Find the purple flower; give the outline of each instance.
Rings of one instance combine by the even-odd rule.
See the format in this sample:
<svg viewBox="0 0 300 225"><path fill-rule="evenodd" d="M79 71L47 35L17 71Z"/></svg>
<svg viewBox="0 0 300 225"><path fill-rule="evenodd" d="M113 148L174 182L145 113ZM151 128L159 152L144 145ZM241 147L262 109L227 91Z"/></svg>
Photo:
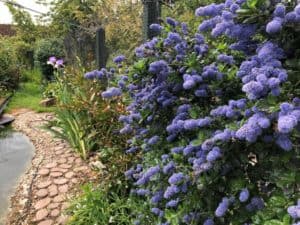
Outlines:
<svg viewBox="0 0 300 225"><path fill-rule="evenodd" d="M178 25L177 24L178 22L172 18L171 17L167 17L166 19L166 23L167 23L172 26L174 27Z"/></svg>
<svg viewBox="0 0 300 225"><path fill-rule="evenodd" d="M64 67L64 60L62 59L58 59L55 64L54 66L55 68L59 68Z"/></svg>
<svg viewBox="0 0 300 225"><path fill-rule="evenodd" d="M114 63L119 64L125 60L125 56L124 55L120 55L116 57L113 59L113 61Z"/></svg>
<svg viewBox="0 0 300 225"><path fill-rule="evenodd" d="M125 126L125 127L120 130L120 134L128 134L132 132L133 131L132 127L128 124L126 125Z"/></svg>
<svg viewBox="0 0 300 225"><path fill-rule="evenodd" d="M233 3L230 7L230 11L234 13L239 9L240 9L240 6L237 4Z"/></svg>
<svg viewBox="0 0 300 225"><path fill-rule="evenodd" d="M286 9L284 5L282 4L277 4L275 9L273 13L274 16L277 17L284 18L285 16L285 11Z"/></svg>
<svg viewBox="0 0 300 225"><path fill-rule="evenodd" d="M221 151L219 147L213 147L213 149L208 153L206 159L207 157L207 161L212 162L216 160L222 156L222 155Z"/></svg>
<svg viewBox="0 0 300 225"><path fill-rule="evenodd" d="M214 225L214 223L213 219L209 218L205 220L203 224L204 225Z"/></svg>
<svg viewBox="0 0 300 225"><path fill-rule="evenodd" d="M294 106L289 103L285 102L280 105L280 110L285 114L286 114L292 110L293 110Z"/></svg>
<svg viewBox="0 0 300 225"><path fill-rule="evenodd" d="M199 127L204 127L208 126L212 123L212 119L209 117L204 117L206 118L198 119L197 122Z"/></svg>
<svg viewBox="0 0 300 225"><path fill-rule="evenodd" d="M249 196L249 192L247 188L243 189L240 193L239 198L240 202L246 202L248 200Z"/></svg>
<svg viewBox="0 0 300 225"><path fill-rule="evenodd" d="M168 35L168 37L167 38L173 42L176 43L181 42L181 40L182 40L180 35L177 33L173 32L169 32Z"/></svg>
<svg viewBox="0 0 300 225"><path fill-rule="evenodd" d="M57 60L55 56L52 56L48 59L47 64L51 64L50 65L54 66Z"/></svg>
<svg viewBox="0 0 300 225"><path fill-rule="evenodd" d="M184 148L182 147L175 147L171 149L171 152L177 154L181 153Z"/></svg>
<svg viewBox="0 0 300 225"><path fill-rule="evenodd" d="M222 9L221 5L218 5L214 3L197 9L196 8L195 15L198 16L215 16L219 14L220 14L220 13Z"/></svg>
<svg viewBox="0 0 300 225"><path fill-rule="evenodd" d="M171 185L170 187L169 185L164 193L164 198L168 199L175 195L176 194L180 192L180 189L175 185Z"/></svg>
<svg viewBox="0 0 300 225"><path fill-rule="evenodd" d="M217 58L218 60L218 61L231 65L235 62L234 61L233 56L229 56L224 54L220 54L220 56L219 54Z"/></svg>
<svg viewBox="0 0 300 225"><path fill-rule="evenodd" d="M282 24L283 20L281 18L277 17L276 17L268 23L266 27L266 32L270 34L274 34L280 32L282 28Z"/></svg>
<svg viewBox="0 0 300 225"><path fill-rule="evenodd" d="M297 14L296 13L292 11L292 12L287 13L285 16L285 20L288 22L292 23L297 21Z"/></svg>
<svg viewBox="0 0 300 225"><path fill-rule="evenodd" d="M144 196L149 195L150 191L149 193L149 190L145 189L138 189L136 192L136 194L140 196Z"/></svg>
<svg viewBox="0 0 300 225"><path fill-rule="evenodd" d="M270 127L271 123L270 125L270 120L269 119L265 117L260 117L262 118L258 118L257 123L261 128L265 129L269 127Z"/></svg>
<svg viewBox="0 0 300 225"><path fill-rule="evenodd" d="M278 120L278 131L281 133L288 133L292 131L295 126L296 126L298 122L296 117L292 115L288 115L284 116L280 116Z"/></svg>
<svg viewBox="0 0 300 225"><path fill-rule="evenodd" d="M148 144L151 145L155 145L159 140L159 136L154 136L148 140Z"/></svg>
<svg viewBox="0 0 300 225"><path fill-rule="evenodd" d="M181 22L181 26L182 32L185 36L186 35L188 34L188 27L187 23L183 22L182 24Z"/></svg>
<svg viewBox="0 0 300 225"><path fill-rule="evenodd" d="M110 99L114 97L120 96L122 95L122 91L118 88L112 87L107 90L103 92L102 92L101 96L106 99Z"/></svg>
<svg viewBox="0 0 300 225"><path fill-rule="evenodd" d="M183 179L184 181L186 177L183 173L179 172L180 173L176 173L171 176L168 180L169 184L174 185L175 185L183 181Z"/></svg>
<svg viewBox="0 0 300 225"><path fill-rule="evenodd" d="M300 15L300 4L298 2L298 4L295 8L294 10L297 15Z"/></svg>
<svg viewBox="0 0 300 225"><path fill-rule="evenodd" d="M211 33L211 34L213 37L217 37L225 33L226 29L230 27L232 24L228 22L220 22L222 23L217 23L215 27L213 29Z"/></svg>
<svg viewBox="0 0 300 225"><path fill-rule="evenodd" d="M254 81L252 81L246 84L242 87L242 91L246 92L247 95L250 100L253 100L259 98L261 96L264 89L264 88L261 84L261 83Z"/></svg>
<svg viewBox="0 0 300 225"><path fill-rule="evenodd" d="M251 200L251 201L246 207L247 210L249 211L262 210L264 207L265 206L264 203L263 199L258 197L253 197Z"/></svg>
<svg viewBox="0 0 300 225"><path fill-rule="evenodd" d="M215 212L216 217L223 217L227 211L229 207L229 203L230 203L228 198L226 197L225 196L222 200L222 202L220 202Z"/></svg>
<svg viewBox="0 0 300 225"><path fill-rule="evenodd" d="M298 200L298 204L296 205L295 205L288 207L287 211L292 218L295 219L300 219L300 200Z"/></svg>
<svg viewBox="0 0 300 225"><path fill-rule="evenodd" d="M94 71L91 71L86 73L85 72L84 77L86 79L95 79L95 75Z"/></svg>
<svg viewBox="0 0 300 225"><path fill-rule="evenodd" d="M183 155L186 156L192 153L195 149L195 147L191 145L186 146L183 150Z"/></svg>
<svg viewBox="0 0 300 225"><path fill-rule="evenodd" d="M164 213L161 209L157 208L153 208L152 207L151 212L157 216L162 217L163 217Z"/></svg>
<svg viewBox="0 0 300 225"><path fill-rule="evenodd" d="M175 199L177 200L172 200L168 202L167 201L166 207L169 208L173 208L177 207L178 203L179 203L179 199Z"/></svg>
<svg viewBox="0 0 300 225"><path fill-rule="evenodd" d="M190 120L185 120L184 123L184 128L187 130L193 130L197 128L198 128L198 120L192 119L188 119Z"/></svg>
<svg viewBox="0 0 300 225"><path fill-rule="evenodd" d="M293 146L292 147L292 143L288 136L284 135L279 135L276 140L276 144L281 148L286 151L290 151L291 150Z"/></svg>
<svg viewBox="0 0 300 225"><path fill-rule="evenodd" d="M196 85L196 83L193 78L189 75L185 74L184 76L184 80L183 87L185 90L188 90L192 88Z"/></svg>
<svg viewBox="0 0 300 225"><path fill-rule="evenodd" d="M149 68L149 72L156 74L157 74L157 76L160 81L164 81L169 73L169 67L166 61L162 60L158 60L160 61L157 61L150 63Z"/></svg>
<svg viewBox="0 0 300 225"><path fill-rule="evenodd" d="M156 204L160 202L163 198L163 193L164 195L163 191L158 191L152 196L151 201L152 204Z"/></svg>
<svg viewBox="0 0 300 225"><path fill-rule="evenodd" d="M153 23L155 24L151 24L150 27L151 30L158 33L162 31L161 30L164 28L160 25L158 24Z"/></svg>

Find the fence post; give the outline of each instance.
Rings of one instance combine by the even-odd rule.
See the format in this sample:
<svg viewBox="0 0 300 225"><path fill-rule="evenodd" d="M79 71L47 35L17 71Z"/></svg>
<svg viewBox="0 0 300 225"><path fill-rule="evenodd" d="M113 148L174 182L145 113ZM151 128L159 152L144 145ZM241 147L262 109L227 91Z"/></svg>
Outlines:
<svg viewBox="0 0 300 225"><path fill-rule="evenodd" d="M161 15L161 5L159 1L160 0L143 0L143 30L144 40L148 40L157 35L157 33L152 30L150 30L149 26L154 23L158 23L159 22L158 20Z"/></svg>
<svg viewBox="0 0 300 225"><path fill-rule="evenodd" d="M104 28L99 28L96 32L96 59L97 67L100 71L100 69L105 67L106 65L106 55L105 38L105 32Z"/></svg>

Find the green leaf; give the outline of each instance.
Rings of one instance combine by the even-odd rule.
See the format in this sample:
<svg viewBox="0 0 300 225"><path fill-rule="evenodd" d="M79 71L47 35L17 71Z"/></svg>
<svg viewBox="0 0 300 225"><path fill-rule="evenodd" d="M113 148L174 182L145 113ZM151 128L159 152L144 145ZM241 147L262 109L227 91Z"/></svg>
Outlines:
<svg viewBox="0 0 300 225"><path fill-rule="evenodd" d="M134 68L140 70L144 70L146 65L146 60L144 59L142 59L140 60L134 64Z"/></svg>
<svg viewBox="0 0 300 225"><path fill-rule="evenodd" d="M237 192L244 188L245 188L245 180L241 179L234 179L236 180L232 180L230 184L229 184L232 190Z"/></svg>
<svg viewBox="0 0 300 225"><path fill-rule="evenodd" d="M248 7L251 9L256 9L256 6L258 2L258 0L249 0L246 2Z"/></svg>
<svg viewBox="0 0 300 225"><path fill-rule="evenodd" d="M288 214L284 216L283 219L283 225L290 225L291 223L291 218Z"/></svg>
<svg viewBox="0 0 300 225"><path fill-rule="evenodd" d="M281 221L277 220L269 220L271 221L267 221L263 224L266 225L283 225L283 223Z"/></svg>
<svg viewBox="0 0 300 225"><path fill-rule="evenodd" d="M284 197L280 196L272 196L269 201L270 205L273 207L281 207L285 205L286 201L286 199Z"/></svg>

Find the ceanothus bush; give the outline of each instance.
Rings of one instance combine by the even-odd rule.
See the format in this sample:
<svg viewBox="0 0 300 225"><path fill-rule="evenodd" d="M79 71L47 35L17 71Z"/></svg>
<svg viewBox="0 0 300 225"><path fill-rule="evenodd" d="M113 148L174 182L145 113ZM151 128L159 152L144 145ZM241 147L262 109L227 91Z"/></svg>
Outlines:
<svg viewBox="0 0 300 225"><path fill-rule="evenodd" d="M149 27L160 34L135 49L136 60L129 68L125 68L125 56L120 56L114 59L119 71L115 87L109 87L101 96L109 101L113 101L123 93L123 97L128 99L127 114L119 117L124 126L119 133L129 135L127 154L137 154L137 165L128 170L124 175L133 182L132 194L140 196L148 207L140 207L135 224L203 224L207 225L220 224L288 224L299 219L297 206L288 207L298 199L300 194L299 158L300 123L299 74L299 43L300 6L296 2L241 0L227 0L223 3L208 5L197 9L195 14L201 21L196 31L171 18L167 18L165 24L154 24ZM85 74L88 79L110 79L117 72L103 69ZM288 39L294 46L286 43Z"/></svg>

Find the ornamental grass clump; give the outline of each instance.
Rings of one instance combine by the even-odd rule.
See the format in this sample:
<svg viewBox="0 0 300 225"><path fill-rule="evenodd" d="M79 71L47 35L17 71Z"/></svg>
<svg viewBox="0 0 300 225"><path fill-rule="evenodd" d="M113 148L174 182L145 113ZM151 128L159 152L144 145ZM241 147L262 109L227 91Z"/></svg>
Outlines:
<svg viewBox="0 0 300 225"><path fill-rule="evenodd" d="M210 5L198 8L195 14L202 20L196 32L185 25L169 17L164 24L152 24L149 28L160 31L160 35L136 48L136 59L129 68L125 68L125 59L120 55L121 60L114 60L120 72L115 74L115 78L119 79L118 86L102 93L102 97L112 101L119 98L121 93L128 103L126 115L121 116L119 121L125 124L119 133L128 135L129 148L124 151L128 154L136 154L137 164L125 173L126 177L133 182L131 193L139 196L146 202L137 210L135 224L203 224L207 225L220 224L289 224L298 219L288 215L287 208L299 198L299 167L300 111L299 58L299 5L295 2L278 2L247 0L228 0L224 3ZM274 20L281 25L274 29ZM287 38L293 45L286 43ZM294 20L290 14L296 15Z"/></svg>

